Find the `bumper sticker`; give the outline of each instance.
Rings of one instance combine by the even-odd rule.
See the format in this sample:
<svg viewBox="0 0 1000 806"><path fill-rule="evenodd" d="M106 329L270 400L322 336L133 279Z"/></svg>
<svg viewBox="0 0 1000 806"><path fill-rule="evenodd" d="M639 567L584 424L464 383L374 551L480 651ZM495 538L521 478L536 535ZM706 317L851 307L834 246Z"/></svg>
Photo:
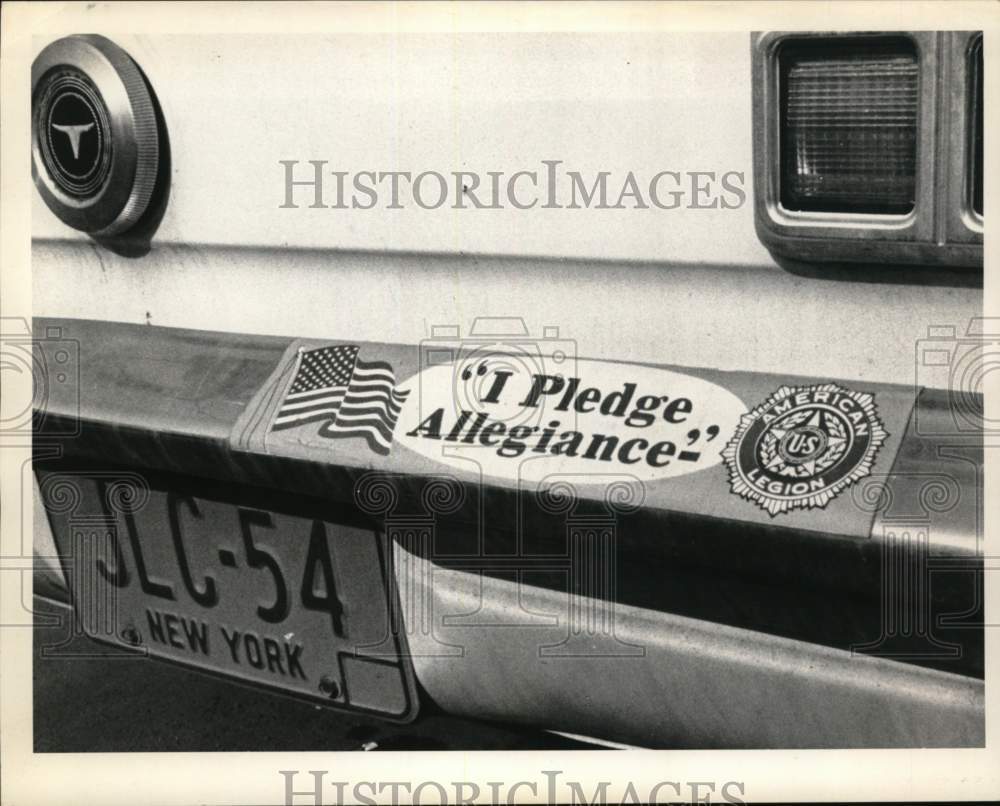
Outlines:
<svg viewBox="0 0 1000 806"><path fill-rule="evenodd" d="M732 491L756 503L773 517L795 508L823 508L842 491L870 473L875 457L887 434L877 414L873 395L849 390L834 383L799 387L782 386L764 402L742 417L735 433L722 454L728 467Z"/></svg>
<svg viewBox="0 0 1000 806"><path fill-rule="evenodd" d="M581 484L592 476L597 484L605 473L626 473L641 483L682 476L720 464L720 449L746 410L744 403L727 389L702 378L661 368L578 359L557 370L517 361L497 353L458 373L452 363L425 368L411 383L419 390L403 407L396 439L413 452L462 470L473 456L484 476L535 483L555 474L574 474Z"/></svg>
<svg viewBox="0 0 1000 806"><path fill-rule="evenodd" d="M643 510L860 537L869 537L873 512L843 492L869 475L889 473L913 408L914 390L882 384L860 391L822 379L791 380L776 375L579 358L536 350L519 353L508 345L488 348L424 346L298 339L290 343L270 376L234 424L230 445L247 454L279 455L341 468L351 473L381 470L414 480L447 474L475 489L535 495L567 481L582 499L603 501L610 482L626 484ZM490 522L516 522L518 509L491 512Z"/></svg>
<svg viewBox="0 0 1000 806"><path fill-rule="evenodd" d="M359 358L359 346L347 344L312 349L298 348L293 379L274 417L270 430L278 431L309 426L321 439L339 439L358 438L364 440L373 451L385 456L391 452L394 428L409 391L397 390L393 367L385 361L364 361Z"/></svg>

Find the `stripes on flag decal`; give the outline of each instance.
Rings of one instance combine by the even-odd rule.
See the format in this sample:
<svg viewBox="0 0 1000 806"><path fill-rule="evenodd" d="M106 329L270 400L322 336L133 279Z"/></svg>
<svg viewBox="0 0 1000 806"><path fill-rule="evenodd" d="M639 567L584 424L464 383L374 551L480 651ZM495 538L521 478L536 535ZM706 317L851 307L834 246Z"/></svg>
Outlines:
<svg viewBox="0 0 1000 806"><path fill-rule="evenodd" d="M280 431L322 421L317 435L331 439L362 438L375 453L387 456L391 449L393 429L409 392L395 389L395 377L391 365L382 361L365 362L358 358L359 347L355 345L339 345L300 352L295 376L273 422L272 431Z"/></svg>

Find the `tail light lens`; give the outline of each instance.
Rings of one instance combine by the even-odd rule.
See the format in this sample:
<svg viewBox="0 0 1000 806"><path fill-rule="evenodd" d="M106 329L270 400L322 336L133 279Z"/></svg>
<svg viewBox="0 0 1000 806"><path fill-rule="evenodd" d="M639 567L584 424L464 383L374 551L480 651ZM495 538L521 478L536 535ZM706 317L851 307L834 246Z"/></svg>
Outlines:
<svg viewBox="0 0 1000 806"><path fill-rule="evenodd" d="M874 40L835 39L827 42L788 40L779 51L780 113L781 203L786 210L888 214L910 213L915 204L918 126L919 71L916 47L910 39L893 37Z"/></svg>

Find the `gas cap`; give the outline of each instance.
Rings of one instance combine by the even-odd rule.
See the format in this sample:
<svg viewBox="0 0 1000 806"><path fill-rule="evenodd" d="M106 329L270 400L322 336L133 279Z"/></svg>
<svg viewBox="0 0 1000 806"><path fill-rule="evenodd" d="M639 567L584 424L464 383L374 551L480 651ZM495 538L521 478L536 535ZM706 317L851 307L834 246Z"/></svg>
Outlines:
<svg viewBox="0 0 1000 806"><path fill-rule="evenodd" d="M93 235L108 236L125 232L141 218L153 196L161 153L155 108L151 93L139 68L126 52L105 37L94 35L73 35L53 42L43 49L32 64L32 171L35 184L50 209L67 225Z"/></svg>

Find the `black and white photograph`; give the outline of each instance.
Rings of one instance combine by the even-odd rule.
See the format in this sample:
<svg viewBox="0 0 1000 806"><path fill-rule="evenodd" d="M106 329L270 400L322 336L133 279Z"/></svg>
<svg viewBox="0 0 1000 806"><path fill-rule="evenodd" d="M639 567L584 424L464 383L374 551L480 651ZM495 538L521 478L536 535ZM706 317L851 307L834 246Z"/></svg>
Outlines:
<svg viewBox="0 0 1000 806"><path fill-rule="evenodd" d="M990 658L996 642L996 484L987 464L1000 445L1000 309L985 245L984 197L996 103L996 3L801 4L40 3L3 5L2 379L4 803L752 803L764 800L957 800L1000 793Z"/></svg>

